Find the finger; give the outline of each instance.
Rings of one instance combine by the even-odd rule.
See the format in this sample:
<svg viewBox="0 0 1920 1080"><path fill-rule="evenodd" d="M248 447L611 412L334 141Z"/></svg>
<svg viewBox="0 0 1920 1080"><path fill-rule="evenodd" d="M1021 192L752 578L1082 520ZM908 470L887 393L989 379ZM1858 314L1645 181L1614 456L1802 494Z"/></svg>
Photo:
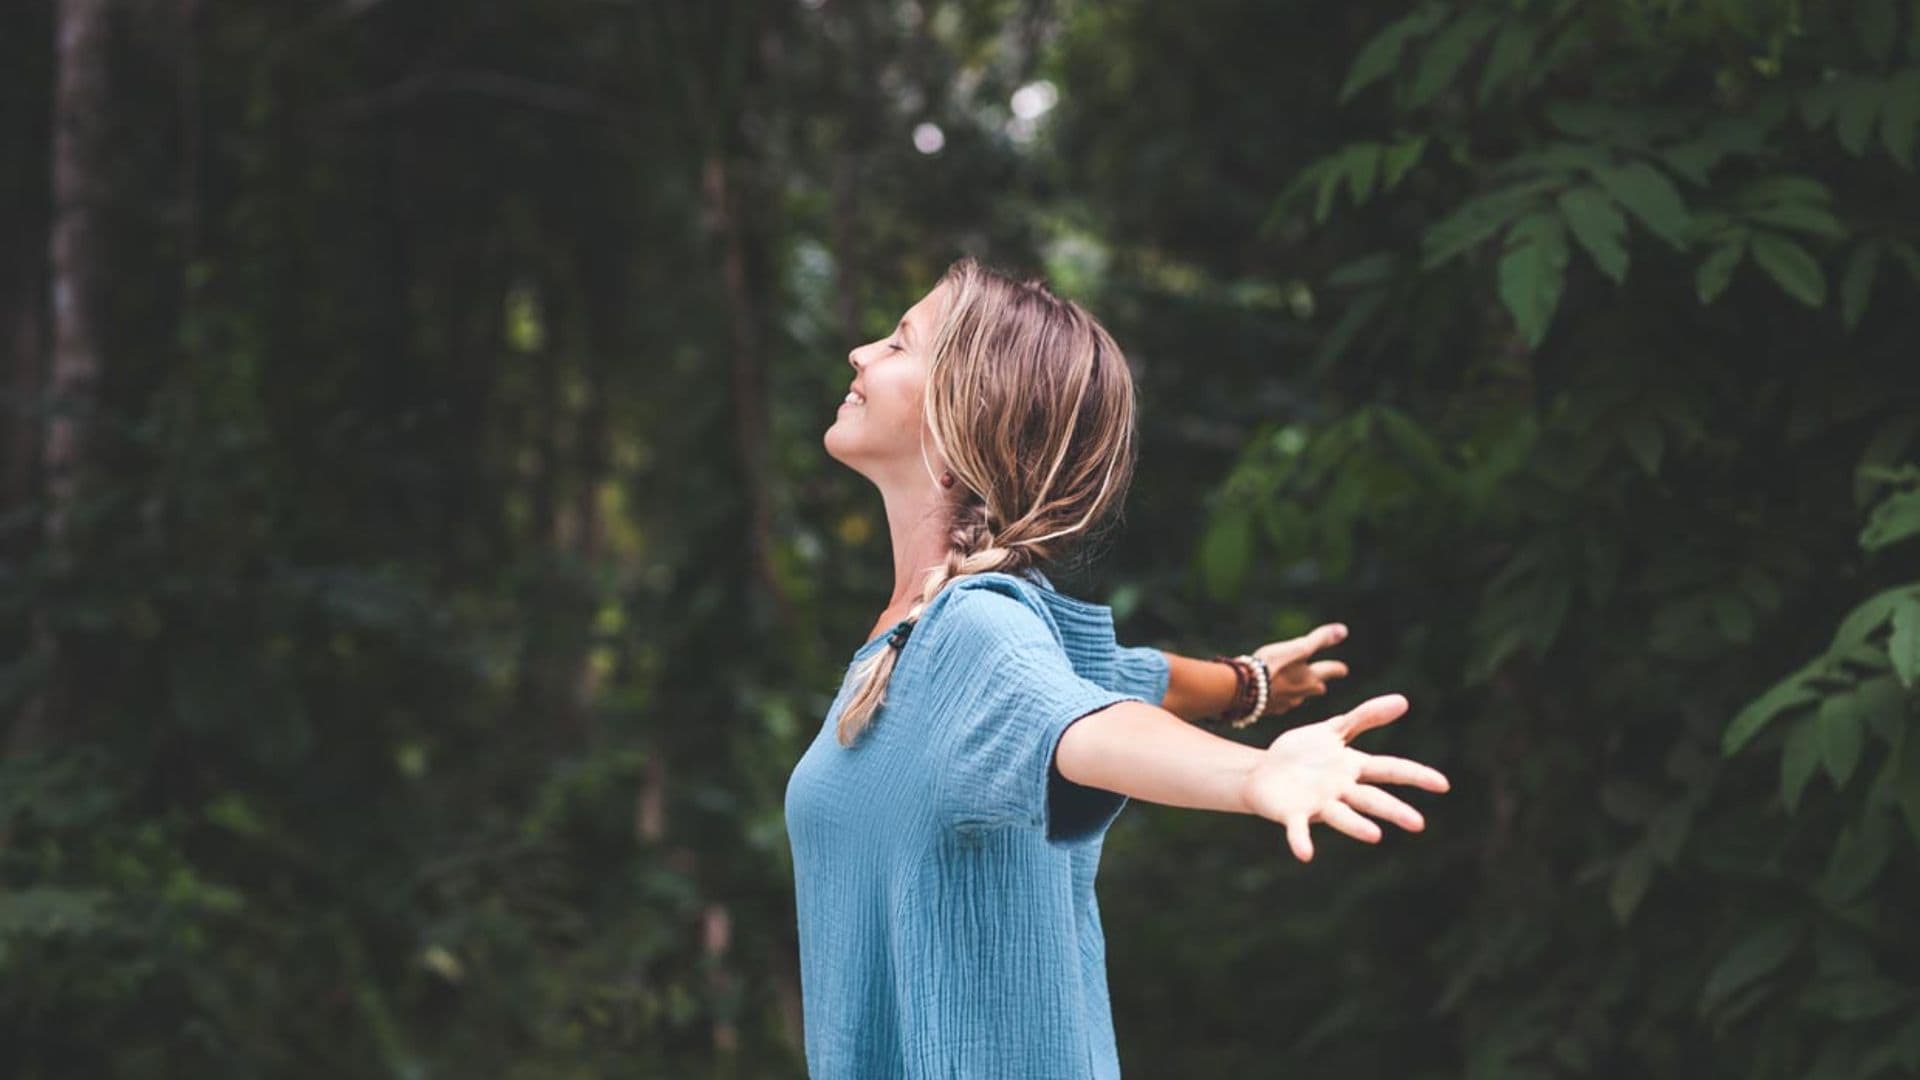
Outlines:
<svg viewBox="0 0 1920 1080"><path fill-rule="evenodd" d="M1394 721L1408 710L1409 704L1404 695L1394 693L1371 698L1338 717L1336 726L1342 733L1344 738L1351 739L1361 733Z"/></svg>
<svg viewBox="0 0 1920 1080"><path fill-rule="evenodd" d="M1424 829L1424 818L1415 808L1390 793L1368 784L1356 784L1343 796L1348 804L1368 815L1393 822L1410 831L1420 831Z"/></svg>
<svg viewBox="0 0 1920 1080"><path fill-rule="evenodd" d="M1313 856L1313 849L1308 824L1304 816L1296 815L1285 822L1290 846L1295 857L1303 863L1310 862Z"/></svg>
<svg viewBox="0 0 1920 1080"><path fill-rule="evenodd" d="M1387 755L1367 755L1358 774L1358 780L1385 783L1407 784L1436 792L1447 792L1450 788L1450 782L1442 773L1428 766L1408 759Z"/></svg>
<svg viewBox="0 0 1920 1080"><path fill-rule="evenodd" d="M1377 843L1382 839L1383 832L1378 825L1365 817L1343 802L1335 801L1329 803L1320 811L1323 821L1331 827L1362 842Z"/></svg>
<svg viewBox="0 0 1920 1080"><path fill-rule="evenodd" d="M1335 660L1325 660L1312 663L1308 669L1311 677L1323 681L1334 678L1343 677L1349 674L1348 666L1343 662Z"/></svg>
<svg viewBox="0 0 1920 1080"><path fill-rule="evenodd" d="M1342 641L1348 636L1344 624L1326 624L1300 637L1277 644L1265 654L1274 667L1282 667Z"/></svg>

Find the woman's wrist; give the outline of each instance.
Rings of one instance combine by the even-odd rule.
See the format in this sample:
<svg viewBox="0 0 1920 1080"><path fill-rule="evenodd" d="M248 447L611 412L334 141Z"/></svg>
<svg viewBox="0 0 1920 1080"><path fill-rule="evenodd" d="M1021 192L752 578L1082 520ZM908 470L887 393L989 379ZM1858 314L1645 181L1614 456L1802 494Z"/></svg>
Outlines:
<svg viewBox="0 0 1920 1080"><path fill-rule="evenodd" d="M1235 689L1224 706L1219 709L1213 717L1215 722L1225 724L1237 729L1248 725L1267 714L1270 700L1272 673L1263 660L1252 654L1232 656L1217 654L1211 658L1216 663L1226 666L1235 675Z"/></svg>

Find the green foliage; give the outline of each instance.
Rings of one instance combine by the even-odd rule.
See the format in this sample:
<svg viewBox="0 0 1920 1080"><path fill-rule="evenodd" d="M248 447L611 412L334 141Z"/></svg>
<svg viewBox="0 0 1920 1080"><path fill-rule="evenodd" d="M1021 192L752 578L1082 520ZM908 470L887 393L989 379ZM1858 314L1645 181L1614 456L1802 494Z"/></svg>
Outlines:
<svg viewBox="0 0 1920 1080"><path fill-rule="evenodd" d="M1257 219L1276 274L1305 276L1317 305L1293 334L1312 358L1263 409L1218 407L1245 431L1191 551L1207 600L1349 622L1358 686L1327 701L1329 711L1388 689L1408 693L1413 711L1370 748L1438 762L1456 781L1420 836L1301 873L1244 871L1272 857L1267 835L1165 824L1112 850L1139 858L1222 841L1237 847L1148 871L1108 858L1125 896L1207 879L1228 892L1206 925L1279 924L1210 963L1182 961L1196 934L1115 950L1119 1030L1159 1072L1192 1064L1157 1049L1180 1035L1147 1008L1212 994L1220 964L1257 989L1245 1007L1223 1003L1218 1027L1270 1027L1272 1015L1302 1017L1284 1033L1207 1056L1218 1071L1250 1070L1276 1049L1300 1075L1543 1075L1892 1076L1920 1069L1920 949L1904 913L1920 905L1920 618L1917 396L1912 141L1920 14L1907 5L1461 3L1409 4L1349 42L1335 114L1306 124L1299 167L1275 176ZM1352 182L1395 143L1423 147L1395 184ZM1152 917L1152 904L1119 902L1104 914L1109 927ZM1294 994L1287 972L1314 971L1327 996ZM1149 995L1126 983L1150 975L1177 985ZM1210 131L1180 146L1203 161Z"/></svg>

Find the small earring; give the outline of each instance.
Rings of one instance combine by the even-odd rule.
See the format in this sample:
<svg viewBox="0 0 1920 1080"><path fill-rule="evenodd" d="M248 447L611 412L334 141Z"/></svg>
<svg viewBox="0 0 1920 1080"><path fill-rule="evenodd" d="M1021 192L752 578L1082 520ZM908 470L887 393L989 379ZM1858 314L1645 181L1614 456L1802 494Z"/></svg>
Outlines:
<svg viewBox="0 0 1920 1080"><path fill-rule="evenodd" d="M949 472L943 472L939 478L939 482L943 488L951 488L955 482L955 478L953 474Z"/></svg>

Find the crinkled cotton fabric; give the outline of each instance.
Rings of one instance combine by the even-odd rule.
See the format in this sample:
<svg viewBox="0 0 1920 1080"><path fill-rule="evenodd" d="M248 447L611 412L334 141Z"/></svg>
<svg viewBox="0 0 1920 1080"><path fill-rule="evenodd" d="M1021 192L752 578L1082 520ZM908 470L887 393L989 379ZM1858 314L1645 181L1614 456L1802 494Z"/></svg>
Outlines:
<svg viewBox="0 0 1920 1080"><path fill-rule="evenodd" d="M897 660L883 704L853 747L841 747L835 733L856 664L886 644L891 628L858 648L820 730L791 773L785 795L786 823L794 861L807 1062L813 1080L888 1078L1108 1078L1120 1075L1106 979L1105 944L1094 888L1102 841L1127 797L1068 781L1053 763L1055 744L1072 722L1124 699L1161 703L1169 677L1166 656L1155 648L1122 646L1115 640L1110 608L1060 594L1041 572L970 574L948 585L922 613Z"/></svg>

